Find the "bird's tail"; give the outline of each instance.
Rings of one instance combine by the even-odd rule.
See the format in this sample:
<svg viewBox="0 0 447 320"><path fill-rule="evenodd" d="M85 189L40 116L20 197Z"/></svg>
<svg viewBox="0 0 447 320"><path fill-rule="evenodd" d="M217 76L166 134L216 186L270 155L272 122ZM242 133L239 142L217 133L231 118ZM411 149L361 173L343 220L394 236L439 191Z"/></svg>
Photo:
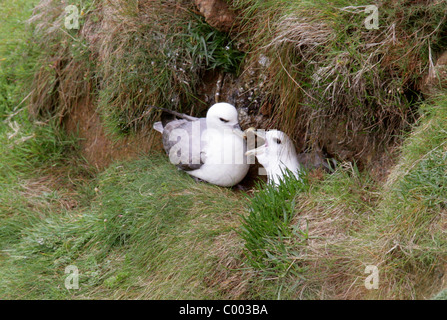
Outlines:
<svg viewBox="0 0 447 320"><path fill-rule="evenodd" d="M194 121L199 119L198 118L185 114L177 112L173 110L171 110L164 108L153 106L146 106L149 108L157 109L175 116L181 118L181 119L185 119L190 121Z"/></svg>
<svg viewBox="0 0 447 320"><path fill-rule="evenodd" d="M161 121L157 122L155 122L153 126L154 129L159 132L163 134L164 129Z"/></svg>

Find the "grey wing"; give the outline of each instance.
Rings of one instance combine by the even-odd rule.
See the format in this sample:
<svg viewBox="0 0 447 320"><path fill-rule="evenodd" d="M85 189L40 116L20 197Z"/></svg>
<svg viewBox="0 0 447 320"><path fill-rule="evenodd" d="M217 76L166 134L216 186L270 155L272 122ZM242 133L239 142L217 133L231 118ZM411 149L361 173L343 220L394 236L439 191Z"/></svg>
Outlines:
<svg viewBox="0 0 447 320"><path fill-rule="evenodd" d="M183 113L180 113L176 111L164 108L153 106L148 106L149 109L155 109L160 110L162 111L161 120L163 127L168 123L172 121L183 119L191 121L195 121L200 119Z"/></svg>
<svg viewBox="0 0 447 320"><path fill-rule="evenodd" d="M169 157L171 162L181 169L187 171L199 169L204 163L206 143L201 140L201 135L206 129L206 118L201 118L195 121L190 121L182 119L169 122L164 128L163 137L163 146Z"/></svg>

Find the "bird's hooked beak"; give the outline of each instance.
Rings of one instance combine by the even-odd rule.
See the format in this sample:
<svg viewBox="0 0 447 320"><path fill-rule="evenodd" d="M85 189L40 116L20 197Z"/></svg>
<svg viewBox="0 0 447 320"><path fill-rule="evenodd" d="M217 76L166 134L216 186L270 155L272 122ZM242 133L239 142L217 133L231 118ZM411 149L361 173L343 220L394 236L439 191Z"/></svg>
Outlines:
<svg viewBox="0 0 447 320"><path fill-rule="evenodd" d="M238 123L234 125L232 130L233 134L235 134L242 138L245 138L246 136L244 131L242 131L240 126Z"/></svg>
<svg viewBox="0 0 447 320"><path fill-rule="evenodd" d="M256 129L252 127L249 128L244 131L243 132L239 124L235 124L233 127L232 132L242 138L245 139L247 138L247 133L252 132L254 132L255 134Z"/></svg>
<svg viewBox="0 0 447 320"><path fill-rule="evenodd" d="M252 133L254 134L263 140L264 143L260 146L257 148L252 149L247 151L245 154L246 156L255 155L260 155L264 153L267 146L267 144L265 132L264 130L259 131L254 128L250 128L245 131L245 133L246 135L250 133Z"/></svg>

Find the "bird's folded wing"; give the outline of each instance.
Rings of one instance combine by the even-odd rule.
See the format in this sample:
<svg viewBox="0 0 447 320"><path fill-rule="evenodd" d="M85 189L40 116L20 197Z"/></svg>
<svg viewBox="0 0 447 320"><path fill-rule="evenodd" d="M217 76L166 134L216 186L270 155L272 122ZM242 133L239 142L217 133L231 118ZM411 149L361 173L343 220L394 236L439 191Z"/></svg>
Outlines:
<svg viewBox="0 0 447 320"><path fill-rule="evenodd" d="M204 164L204 159L206 147L206 142L202 141L201 134L206 128L206 120L202 118L197 121L179 120L171 121L165 126L163 134L163 144L171 162L181 169L186 171L197 170Z"/></svg>
<svg viewBox="0 0 447 320"><path fill-rule="evenodd" d="M178 119L183 119L187 120L192 121L198 120L200 118L195 117L182 113L172 110L164 108L153 106L148 106L150 110L151 109L155 109L160 110L166 115L164 116L168 118L170 117L166 114L172 115L172 116L177 118ZM163 123L166 121L162 121Z"/></svg>

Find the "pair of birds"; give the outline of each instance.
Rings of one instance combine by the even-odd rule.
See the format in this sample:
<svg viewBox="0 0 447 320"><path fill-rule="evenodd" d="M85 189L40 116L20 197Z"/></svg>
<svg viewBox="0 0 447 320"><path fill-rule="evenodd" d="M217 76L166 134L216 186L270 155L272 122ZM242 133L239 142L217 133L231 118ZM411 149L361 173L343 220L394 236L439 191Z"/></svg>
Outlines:
<svg viewBox="0 0 447 320"><path fill-rule="evenodd" d="M279 184L288 169L299 178L300 166L294 146L290 138L284 133L278 130L263 131L251 128L243 132L239 126L237 109L232 105L224 102L215 104L209 108L205 118L198 118L176 112L171 110L163 109L161 121L154 124L154 129L162 133L163 146L172 163L192 176L218 186L229 187L236 185L246 176L250 166L247 156L254 155L262 166L266 169L268 182L275 185ZM246 135L251 131L263 140L265 144L247 151Z"/></svg>

